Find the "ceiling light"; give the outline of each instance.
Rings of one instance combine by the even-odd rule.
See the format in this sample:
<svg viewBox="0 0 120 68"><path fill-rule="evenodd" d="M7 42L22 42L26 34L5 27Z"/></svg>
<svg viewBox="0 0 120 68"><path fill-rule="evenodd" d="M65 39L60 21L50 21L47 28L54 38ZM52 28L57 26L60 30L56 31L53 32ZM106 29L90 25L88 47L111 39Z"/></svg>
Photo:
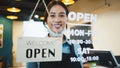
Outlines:
<svg viewBox="0 0 120 68"><path fill-rule="evenodd" d="M46 17L42 16L41 15L40 20L44 20L45 18Z"/></svg>
<svg viewBox="0 0 120 68"><path fill-rule="evenodd" d="M18 19L18 16L10 15L6 17L9 19Z"/></svg>
<svg viewBox="0 0 120 68"><path fill-rule="evenodd" d="M70 5L75 3L75 1L73 0L62 0L62 2L66 5Z"/></svg>
<svg viewBox="0 0 120 68"><path fill-rule="evenodd" d="M39 18L39 15L34 15L35 18Z"/></svg>
<svg viewBox="0 0 120 68"><path fill-rule="evenodd" d="M18 8L13 7L11 8L7 8L7 11L12 12L18 12L22 11Z"/></svg>

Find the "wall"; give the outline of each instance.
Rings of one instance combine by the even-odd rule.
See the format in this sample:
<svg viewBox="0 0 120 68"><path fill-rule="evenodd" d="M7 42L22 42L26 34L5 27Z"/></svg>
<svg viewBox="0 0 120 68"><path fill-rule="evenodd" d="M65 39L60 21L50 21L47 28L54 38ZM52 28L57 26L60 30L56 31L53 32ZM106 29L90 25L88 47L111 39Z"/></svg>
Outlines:
<svg viewBox="0 0 120 68"><path fill-rule="evenodd" d="M119 31L120 27L120 17L119 19L120 13L120 7L119 9L120 0L111 0L110 5L111 3L110 7L106 7L99 9L96 10L92 13L96 13L98 14L98 18L97 22L93 23L93 30L95 34L93 37L94 43L95 48L97 49L112 50L112 52L116 55L120 55L120 51L119 46L120 48L120 42L119 44L120 40L120 29Z"/></svg>
<svg viewBox="0 0 120 68"><path fill-rule="evenodd" d="M22 36L23 34L23 22L21 21L14 21L13 24L13 66L24 66L25 64L24 63L20 63L16 62L16 59L17 55L16 57L17 47L17 42L18 38Z"/></svg>
<svg viewBox="0 0 120 68"><path fill-rule="evenodd" d="M0 56L3 56L3 61L8 63L5 64L10 64L11 67L12 65L12 45L13 47L12 42L12 24L13 22L12 21L7 19L3 17L0 17L0 24L3 24L3 48L0 48Z"/></svg>

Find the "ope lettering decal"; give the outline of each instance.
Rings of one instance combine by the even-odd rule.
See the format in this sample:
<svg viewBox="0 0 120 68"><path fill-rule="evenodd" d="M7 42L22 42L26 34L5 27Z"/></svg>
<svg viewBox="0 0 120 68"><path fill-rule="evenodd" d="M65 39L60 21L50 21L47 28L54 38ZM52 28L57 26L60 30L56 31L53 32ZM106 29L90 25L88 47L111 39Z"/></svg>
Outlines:
<svg viewBox="0 0 120 68"><path fill-rule="evenodd" d="M72 11L70 12L69 12L68 16L68 20L73 21L77 21L84 20L84 22L95 22L97 19L97 15L95 14L85 13L77 12L77 13Z"/></svg>

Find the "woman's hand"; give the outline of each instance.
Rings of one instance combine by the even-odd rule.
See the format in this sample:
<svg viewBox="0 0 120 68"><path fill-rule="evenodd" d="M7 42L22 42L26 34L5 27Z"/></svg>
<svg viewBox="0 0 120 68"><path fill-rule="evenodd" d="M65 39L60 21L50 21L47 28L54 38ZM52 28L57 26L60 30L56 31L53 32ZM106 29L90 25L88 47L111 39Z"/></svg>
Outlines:
<svg viewBox="0 0 120 68"><path fill-rule="evenodd" d="M90 68L90 64L88 63L84 63L83 66L85 68Z"/></svg>

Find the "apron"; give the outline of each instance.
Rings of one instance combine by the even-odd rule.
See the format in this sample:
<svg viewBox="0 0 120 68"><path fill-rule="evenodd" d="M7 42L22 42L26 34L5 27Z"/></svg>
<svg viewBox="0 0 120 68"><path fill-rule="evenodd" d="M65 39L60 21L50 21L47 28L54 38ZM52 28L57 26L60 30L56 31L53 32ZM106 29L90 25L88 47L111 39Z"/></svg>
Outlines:
<svg viewBox="0 0 120 68"><path fill-rule="evenodd" d="M62 61L58 61L46 62L40 62L40 68L82 68L80 64L80 62L71 62L70 58L72 57L76 57L74 50L74 46L72 45L70 45L70 53L62 53Z"/></svg>

